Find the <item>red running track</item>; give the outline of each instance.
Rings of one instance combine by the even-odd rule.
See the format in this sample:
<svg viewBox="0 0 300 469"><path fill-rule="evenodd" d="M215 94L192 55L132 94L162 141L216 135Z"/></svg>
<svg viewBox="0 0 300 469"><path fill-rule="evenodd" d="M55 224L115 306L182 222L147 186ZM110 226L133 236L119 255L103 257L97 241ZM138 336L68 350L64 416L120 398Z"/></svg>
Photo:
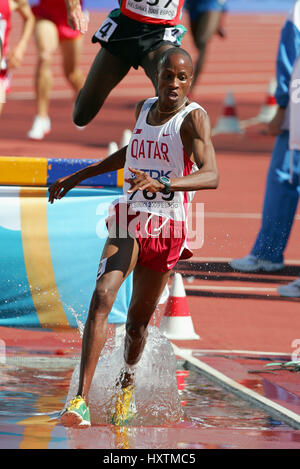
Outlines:
<svg viewBox="0 0 300 469"><path fill-rule="evenodd" d="M276 294L276 286L289 281L295 277L300 267L299 243L300 227L298 214L286 253L287 263L291 266L279 274L267 275L260 274L244 275L230 272L227 265L229 259L248 253L258 231L267 169L274 139L260 133L260 127L248 128L246 135L215 136L214 140L221 176L219 190L197 193L195 201L205 203L205 227L203 248L195 251L196 262L186 272L189 278L185 283L189 297L189 303L196 331L203 338L199 347L213 349L219 348L267 351L292 352L291 345L299 330L299 300L283 300ZM105 156L108 143L113 140L119 143L124 129L131 128L134 122L134 105L136 100L153 94L152 86L141 70L133 70L112 93L102 110L90 125L84 131L78 131L71 122L72 104L72 95L61 73L59 50L55 55L53 67L54 83L51 104L52 132L41 142L30 142L25 136L34 114L33 76L36 59L35 44L33 38L22 68L16 71L12 79L12 89L1 117L1 155L99 158ZM229 15L227 21L228 38L224 40L215 37L210 44L204 73L197 88L200 103L208 110L213 126L222 111L224 97L228 89L233 90L236 100L238 117L244 119L255 116L266 98L268 84L275 72L275 59L280 30L284 17L277 15ZM82 66L86 74L98 47L91 44L87 34L82 59ZM91 14L89 33L94 31L104 15L98 12ZM195 57L195 51L191 37L188 33L182 45ZM13 26L16 31L21 27L17 17Z"/></svg>
<svg viewBox="0 0 300 469"><path fill-rule="evenodd" d="M183 263L177 267L183 275L195 332L201 336L201 341L180 341L178 345L196 350L235 350L255 352L276 352L290 355L294 351L293 342L300 337L299 299L284 299L279 297L276 291L278 285L289 282L297 276L300 269L299 239L300 233L299 215L297 215L286 252L287 267L280 273L268 274L241 274L232 272L228 265L230 259L247 254L251 248L259 227L266 174L274 139L261 133L261 127L252 127L243 135L217 136L213 137L221 176L218 190L198 193L194 202L205 203L205 227L203 248L195 250L195 256L191 263ZM61 74L60 55L56 53L53 67L54 83L51 104L52 133L41 142L30 142L26 137L34 112L33 76L36 57L33 39L23 66L13 75L12 90L2 116L0 129L1 147L0 155L54 157L101 158L105 156L108 143L113 140L119 143L124 129L133 127L134 119L133 111L136 100L153 95L152 86L141 71L132 71L112 93L100 113L84 131L78 131L71 122L72 104L72 95ZM197 99L208 110L213 126L222 111L224 97L229 89L233 91L236 99L238 117L243 120L257 115L266 98L269 81L275 74L275 59L280 30L284 20L281 15L229 15L227 23L228 37L225 41L215 37L210 44L205 70L197 88ZM98 47L92 45L86 35L82 66L86 73ZM99 13L92 13L89 32L93 32L104 15ZM191 37L188 33L182 45L195 57L195 50ZM19 29L20 25L16 19L15 28Z"/></svg>

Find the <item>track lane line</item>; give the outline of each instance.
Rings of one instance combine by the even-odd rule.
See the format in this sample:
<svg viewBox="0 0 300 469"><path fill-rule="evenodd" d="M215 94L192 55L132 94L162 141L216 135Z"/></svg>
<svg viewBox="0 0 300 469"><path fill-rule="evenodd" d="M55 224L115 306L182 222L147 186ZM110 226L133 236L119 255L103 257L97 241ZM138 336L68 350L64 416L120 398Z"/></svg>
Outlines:
<svg viewBox="0 0 300 469"><path fill-rule="evenodd" d="M263 409L264 411L285 423L296 429L300 429L300 415L299 415L283 406L278 404L248 388L238 383L224 374L193 356L185 350L181 349L171 342L173 349L175 355L180 357L193 366L203 375L211 381L215 382L225 389L252 404Z"/></svg>

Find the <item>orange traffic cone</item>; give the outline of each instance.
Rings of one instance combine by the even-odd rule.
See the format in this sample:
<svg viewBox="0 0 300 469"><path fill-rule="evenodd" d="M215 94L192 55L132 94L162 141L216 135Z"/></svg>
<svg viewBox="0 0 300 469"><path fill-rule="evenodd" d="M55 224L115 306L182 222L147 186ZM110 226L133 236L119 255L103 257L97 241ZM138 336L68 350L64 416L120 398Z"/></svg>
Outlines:
<svg viewBox="0 0 300 469"><path fill-rule="evenodd" d="M186 385L185 380L189 374L189 371L187 370L177 370L176 373L177 386L179 395L181 395ZM181 400L181 405L184 406L188 403L187 402L186 400Z"/></svg>
<svg viewBox="0 0 300 469"><path fill-rule="evenodd" d="M237 116L236 109L235 101L233 93L229 91L225 99L223 113L219 119L216 125L212 131L212 135L233 133L237 133L239 134L243 132L241 125Z"/></svg>
<svg viewBox="0 0 300 469"><path fill-rule="evenodd" d="M188 306L182 277L180 273L175 273L172 286L171 288L164 315L161 320L159 328L162 333L169 339L180 340L195 340L201 338L195 333Z"/></svg>
<svg viewBox="0 0 300 469"><path fill-rule="evenodd" d="M275 78L270 80L270 81L266 98L265 102L261 108L257 116L244 120L241 123L242 128L250 127L251 126L264 123L265 124L269 123L274 117L277 111L277 103L275 97L275 93L277 85L277 82Z"/></svg>
<svg viewBox="0 0 300 469"><path fill-rule="evenodd" d="M277 81L274 77L272 80L271 78L269 85L266 99L265 104L262 106L260 111L257 117L257 121L260 123L268 123L272 120L276 113L277 109L277 103L275 97L275 93L277 85Z"/></svg>
<svg viewBox="0 0 300 469"><path fill-rule="evenodd" d="M176 372L176 376L178 391L180 392L184 390L186 385L185 380L189 374L189 371L187 370L177 370Z"/></svg>

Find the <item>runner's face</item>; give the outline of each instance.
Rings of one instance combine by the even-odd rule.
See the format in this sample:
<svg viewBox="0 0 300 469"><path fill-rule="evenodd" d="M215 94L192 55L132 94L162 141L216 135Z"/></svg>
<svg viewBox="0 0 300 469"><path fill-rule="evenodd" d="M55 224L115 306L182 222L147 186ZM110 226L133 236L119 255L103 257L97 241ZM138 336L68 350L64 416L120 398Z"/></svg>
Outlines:
<svg viewBox="0 0 300 469"><path fill-rule="evenodd" d="M178 54L174 54L169 56L165 63L161 65L158 71L158 92L160 105L163 105L167 108L176 108L182 104L183 104L191 85L192 75L192 67L188 59L182 55Z"/></svg>

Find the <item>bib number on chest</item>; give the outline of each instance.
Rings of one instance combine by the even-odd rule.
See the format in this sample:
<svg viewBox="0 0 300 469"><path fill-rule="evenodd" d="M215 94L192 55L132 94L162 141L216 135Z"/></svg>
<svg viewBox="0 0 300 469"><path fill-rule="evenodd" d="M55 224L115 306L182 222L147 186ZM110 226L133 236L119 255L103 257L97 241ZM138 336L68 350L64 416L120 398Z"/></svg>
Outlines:
<svg viewBox="0 0 300 469"><path fill-rule="evenodd" d="M160 19L161 20L171 20L175 18L178 10L179 0L126 0L126 9L136 14L147 17Z"/></svg>

